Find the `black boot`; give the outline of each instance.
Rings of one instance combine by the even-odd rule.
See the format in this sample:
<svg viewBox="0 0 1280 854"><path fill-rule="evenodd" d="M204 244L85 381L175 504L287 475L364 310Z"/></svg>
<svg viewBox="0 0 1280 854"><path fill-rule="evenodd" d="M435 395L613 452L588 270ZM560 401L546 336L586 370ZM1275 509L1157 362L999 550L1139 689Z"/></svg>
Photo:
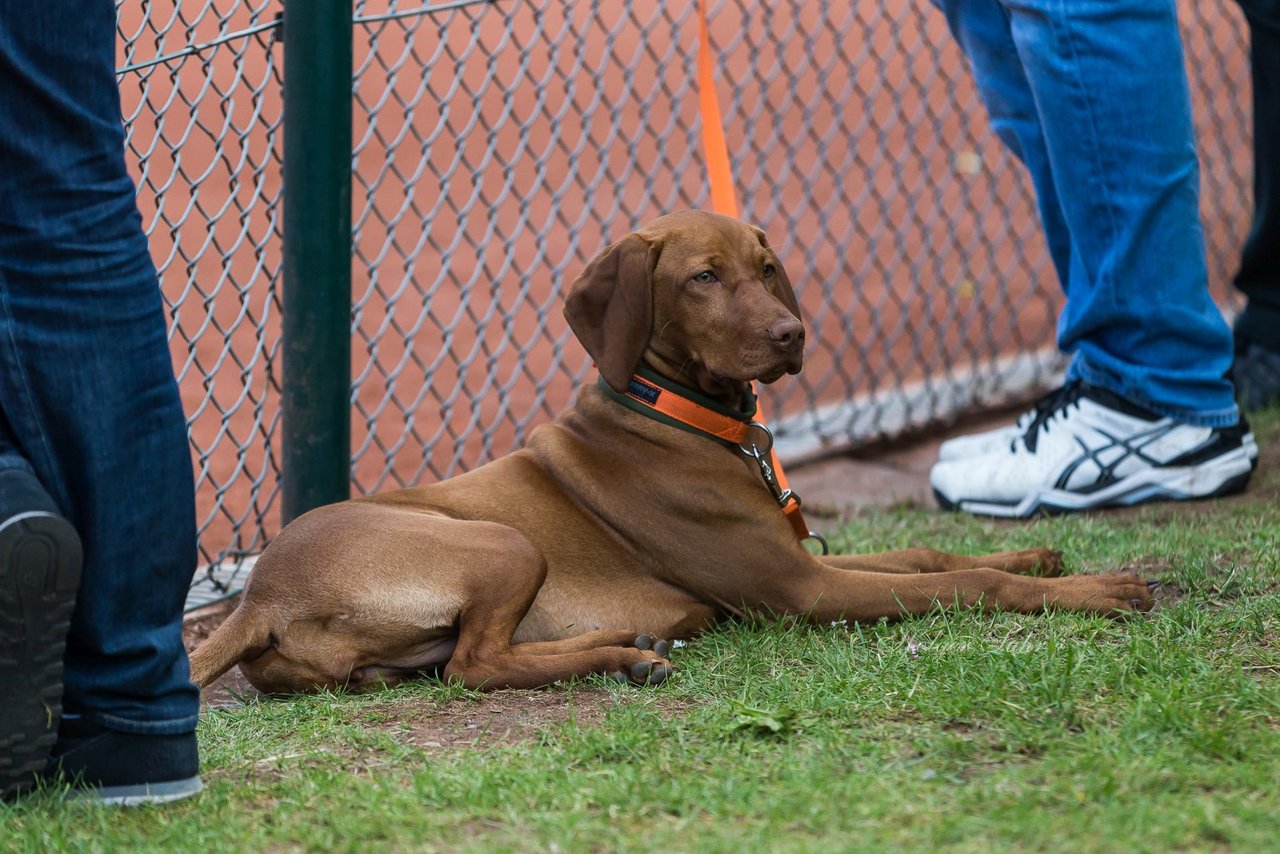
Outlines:
<svg viewBox="0 0 1280 854"><path fill-rule="evenodd" d="M192 796L201 790L197 741L195 732L170 735L136 734L107 729L83 719L64 719L62 723L48 768L42 776L51 783L64 782L81 791L85 797L105 803L123 805L167 802Z"/></svg>

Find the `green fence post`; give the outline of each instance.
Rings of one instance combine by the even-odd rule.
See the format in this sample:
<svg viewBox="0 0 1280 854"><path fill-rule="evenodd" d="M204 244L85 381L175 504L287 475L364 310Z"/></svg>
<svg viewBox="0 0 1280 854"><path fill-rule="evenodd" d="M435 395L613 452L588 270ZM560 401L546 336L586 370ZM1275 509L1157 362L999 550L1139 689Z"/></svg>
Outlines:
<svg viewBox="0 0 1280 854"><path fill-rule="evenodd" d="M283 173L283 267L282 510L285 523L313 508L350 497L350 383L352 90L352 0L289 0L284 18Z"/></svg>

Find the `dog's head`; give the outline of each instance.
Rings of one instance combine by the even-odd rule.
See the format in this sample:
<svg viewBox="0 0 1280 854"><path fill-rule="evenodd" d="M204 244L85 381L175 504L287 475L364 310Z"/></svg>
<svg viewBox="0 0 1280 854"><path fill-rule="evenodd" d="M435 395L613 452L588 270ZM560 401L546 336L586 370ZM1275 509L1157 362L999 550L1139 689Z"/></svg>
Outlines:
<svg viewBox="0 0 1280 854"><path fill-rule="evenodd" d="M571 288L563 311L573 331L595 362L605 382L621 393L642 361L711 395L726 393L742 383L757 380L768 383L802 370L805 333L790 280L761 230L730 217L702 211L686 211L663 216L606 248L590 263Z"/></svg>

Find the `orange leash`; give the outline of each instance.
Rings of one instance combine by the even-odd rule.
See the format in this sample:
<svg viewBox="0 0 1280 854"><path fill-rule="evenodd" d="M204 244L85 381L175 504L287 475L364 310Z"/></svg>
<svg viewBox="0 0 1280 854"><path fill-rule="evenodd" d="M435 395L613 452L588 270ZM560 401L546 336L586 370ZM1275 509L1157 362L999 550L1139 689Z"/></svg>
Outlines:
<svg viewBox="0 0 1280 854"><path fill-rule="evenodd" d="M699 97L704 148L710 186L712 206L715 211L736 218L740 217L726 141L723 130L723 122L714 81L714 61L709 38L707 0L700 0Z"/></svg>
<svg viewBox="0 0 1280 854"><path fill-rule="evenodd" d="M732 171L714 79L714 59L711 48L708 24L708 0L700 0L698 76L702 134L713 210L740 219ZM763 425L761 409L757 409L757 423L768 436L768 448L753 453L743 446L743 452L755 457L771 490L778 484L781 496L789 496L790 500L784 504L776 489L775 494L800 540L815 537L821 542L824 555L827 551L826 541L809 529L800 511L800 500L789 488L785 474L773 446L772 433ZM741 447L745 437L731 440ZM700 425L694 425L705 432L716 434ZM665 413L677 420L682 420L678 415ZM768 452L768 463L761 455Z"/></svg>

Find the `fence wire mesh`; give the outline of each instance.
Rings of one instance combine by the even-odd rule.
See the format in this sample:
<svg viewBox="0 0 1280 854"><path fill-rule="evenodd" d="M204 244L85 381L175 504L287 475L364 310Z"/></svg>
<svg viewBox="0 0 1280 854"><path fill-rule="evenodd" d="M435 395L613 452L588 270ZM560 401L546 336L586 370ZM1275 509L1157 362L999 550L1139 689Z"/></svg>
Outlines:
<svg viewBox="0 0 1280 854"><path fill-rule="evenodd" d="M560 317L560 297L579 269L606 241L668 210L707 205L695 89L697 4L547 0L459 0L430 4L361 0L355 2L352 467L354 489L366 493L449 476L507 452L567 403L590 368ZM765 227L798 285L810 332L806 372L765 393L784 447L801 456L954 417L967 406L1033 390L1054 372L1053 323L1060 297L1025 175L991 133L961 56L931 4L896 0L857 4L824 0L720 0L710 21L727 132L745 218ZM244 558L261 550L278 526L279 335L281 76L278 0L122 0L118 6L122 103L141 207L171 315L171 345L186 404L197 476L201 555L210 592L231 586ZM1184 3L1181 8L1202 157L1202 193L1212 285L1224 302L1249 217L1251 161L1247 34L1235 3Z"/></svg>

